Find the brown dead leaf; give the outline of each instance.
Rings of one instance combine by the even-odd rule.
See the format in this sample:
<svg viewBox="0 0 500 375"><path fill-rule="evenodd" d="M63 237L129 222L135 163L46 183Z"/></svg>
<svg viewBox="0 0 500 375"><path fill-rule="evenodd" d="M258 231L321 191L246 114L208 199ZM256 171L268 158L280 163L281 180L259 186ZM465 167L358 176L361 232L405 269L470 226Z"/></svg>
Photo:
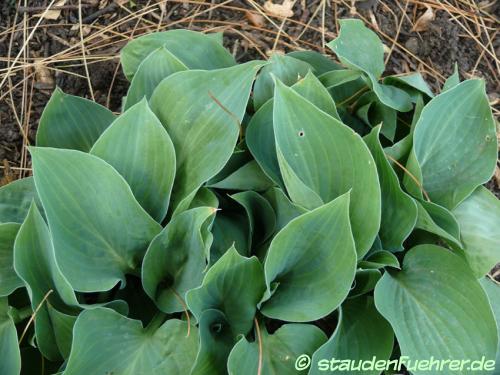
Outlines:
<svg viewBox="0 0 500 375"><path fill-rule="evenodd" d="M3 172L4 176L0 179L0 187L6 185L15 180L15 177L11 170L8 162L7 159L3 159L2 163L4 168L3 167Z"/></svg>
<svg viewBox="0 0 500 375"><path fill-rule="evenodd" d="M245 13L246 17L253 26L260 27L264 26L265 22L265 21L264 17L260 14L250 11L246 11Z"/></svg>
<svg viewBox="0 0 500 375"><path fill-rule="evenodd" d="M373 27L376 31L380 32L379 24L378 26L377 20L372 10L369 11L370 19L371 23Z"/></svg>
<svg viewBox="0 0 500 375"><path fill-rule="evenodd" d="M61 13L61 9L57 9L57 7L60 7L65 5L67 1L68 0L60 0L56 2L55 2L53 6L55 9L48 10L47 12L43 12L37 15L37 17L42 17L42 15L44 19L51 20L56 20L60 17Z"/></svg>
<svg viewBox="0 0 500 375"><path fill-rule="evenodd" d="M55 88L55 82L52 73L45 65L40 63L35 63L35 88L42 90L49 90Z"/></svg>
<svg viewBox="0 0 500 375"><path fill-rule="evenodd" d="M275 16L287 18L292 17L294 14L292 9L295 1L289 0L283 0L283 4L276 4L272 2L274 1L268 0L264 5L264 9L270 14Z"/></svg>
<svg viewBox="0 0 500 375"><path fill-rule="evenodd" d="M277 55L284 56L286 54L284 50L278 49L272 50L268 49L270 50L266 50L265 53L268 57L271 57L273 55Z"/></svg>
<svg viewBox="0 0 500 375"><path fill-rule="evenodd" d="M166 8L167 4L166 1L161 0L157 0L158 6L160 10L163 13L161 14L165 14L166 12Z"/></svg>
<svg viewBox="0 0 500 375"><path fill-rule="evenodd" d="M412 31L419 32L426 31L430 22L430 21L434 20L435 15L434 14L432 7L428 6L427 5L427 9L422 16L418 18L414 25L412 29Z"/></svg>

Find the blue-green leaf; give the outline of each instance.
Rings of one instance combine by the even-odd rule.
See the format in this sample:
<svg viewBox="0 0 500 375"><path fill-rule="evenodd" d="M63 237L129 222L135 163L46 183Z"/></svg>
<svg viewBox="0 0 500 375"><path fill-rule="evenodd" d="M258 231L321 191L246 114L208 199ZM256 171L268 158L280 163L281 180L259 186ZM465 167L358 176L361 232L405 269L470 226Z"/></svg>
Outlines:
<svg viewBox="0 0 500 375"><path fill-rule="evenodd" d="M183 311L185 305L184 301L186 292L191 289L201 285L213 236L208 231L206 227L207 220L215 213L215 209L208 207L198 207L183 212L173 218L159 235L154 238L147 251L142 266L142 283L145 291L155 302L159 309L167 313Z"/></svg>
<svg viewBox="0 0 500 375"><path fill-rule="evenodd" d="M89 151L94 143L108 126L114 121L115 117L112 112L100 105L92 101L79 97L66 94L57 88L52 95L43 112L38 127L36 141L37 146L73 149L83 151Z"/></svg>
<svg viewBox="0 0 500 375"><path fill-rule="evenodd" d="M171 31L153 33L142 36L131 41L122 49L120 58L124 73L127 78L131 80L143 60L154 51L163 46L189 69L207 69L209 70L229 67L235 64L234 57L212 36L208 36L204 34L188 30L169 30Z"/></svg>
<svg viewBox="0 0 500 375"><path fill-rule="evenodd" d="M269 297L262 304L261 311L264 315L276 319L297 322L313 321L322 318L337 308L346 297L354 279L356 260L356 254L348 216L349 194L345 194L327 204L296 218L289 223L276 235L271 243L265 262L265 274Z"/></svg>
<svg viewBox="0 0 500 375"><path fill-rule="evenodd" d="M186 209L199 187L219 172L230 158L237 142L241 124L246 108L255 75L262 65L262 62L251 62L229 68L212 71L201 71L197 70L180 72L170 76L161 82L154 92L151 101L151 106L170 136L175 147L177 166L176 177L173 189L171 207L172 211L178 208L181 202L185 200L179 211Z"/></svg>
<svg viewBox="0 0 500 375"><path fill-rule="evenodd" d="M375 301L377 309L392 325L401 349L401 354L414 360L426 360L430 358L454 360L481 360L484 356L486 360L493 360L496 355L498 341L496 324L487 296L465 262L458 256L443 248L433 245L421 245L410 250L405 257L402 272L386 272L375 289ZM465 374L474 374L470 370L457 372L447 367L441 372L446 375ZM429 373L411 367L412 373L416 375Z"/></svg>
<svg viewBox="0 0 500 375"><path fill-rule="evenodd" d="M256 257L248 258L241 256L233 246L208 270L200 287L190 290L187 294L187 305L199 322L204 311L213 309L218 310L224 314L234 338L239 334L246 334L252 326L257 304L261 298L265 290L263 267Z"/></svg>
<svg viewBox="0 0 500 375"><path fill-rule="evenodd" d="M123 282L126 273L136 273L149 242L161 229L160 225L153 220L137 202L125 180L108 164L95 156L78 151L36 147L31 149L35 182L42 202L45 209L57 259L62 272L75 290L88 292L109 290L119 281Z"/></svg>
<svg viewBox="0 0 500 375"><path fill-rule="evenodd" d="M147 101L143 99L120 116L113 123L101 136L96 142L90 152L109 163L124 177L141 206L159 223L163 220L167 212L170 195L174 180L176 161L174 147L168 134L160 122L149 108Z"/></svg>
<svg viewBox="0 0 500 375"><path fill-rule="evenodd" d="M376 166L368 148L359 135L340 122L321 110L286 86L278 82L275 92L273 121L278 156L282 155L280 166L287 190L293 202L310 209L322 203L326 203L351 190L350 220L358 254L361 258L369 249L379 229L381 209L381 195Z"/></svg>

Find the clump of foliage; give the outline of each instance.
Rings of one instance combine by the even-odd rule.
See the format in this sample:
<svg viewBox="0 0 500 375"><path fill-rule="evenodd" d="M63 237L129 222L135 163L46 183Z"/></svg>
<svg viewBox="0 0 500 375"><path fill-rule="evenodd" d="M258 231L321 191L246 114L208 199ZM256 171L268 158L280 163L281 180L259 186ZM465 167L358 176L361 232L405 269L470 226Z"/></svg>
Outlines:
<svg viewBox="0 0 500 375"><path fill-rule="evenodd" d="M340 36L328 44L342 64L316 52L300 51L238 65L222 45L221 34L208 35L182 30L155 33L135 39L122 49L121 62L130 87L119 116L93 102L55 90L40 120L36 147L30 147L34 175L0 188L0 375L62 373L66 375L111 374L295 374L295 359L303 353L313 358L309 374L318 374L318 359L389 359L403 355L415 359L499 359L497 322L500 317L500 286L484 276L500 259L500 202L482 185L492 176L497 157L495 125L482 80L473 79L460 82L456 72L436 96L419 73L382 78L384 57L382 41L358 20L342 20Z"/></svg>

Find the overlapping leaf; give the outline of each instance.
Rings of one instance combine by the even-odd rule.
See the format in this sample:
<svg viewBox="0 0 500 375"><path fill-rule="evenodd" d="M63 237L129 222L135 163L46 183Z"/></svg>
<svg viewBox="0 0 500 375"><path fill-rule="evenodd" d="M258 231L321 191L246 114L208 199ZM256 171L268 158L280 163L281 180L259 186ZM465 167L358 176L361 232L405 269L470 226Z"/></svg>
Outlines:
<svg viewBox="0 0 500 375"><path fill-rule="evenodd" d="M282 375L297 374L295 367L295 363L298 357L305 354L311 356L317 348L323 344L326 340L325 334L317 327L313 325L299 324L285 324L272 334L270 334L264 329L259 333L261 342L257 340L250 342L244 337L239 340L230 353L227 365L228 371L230 375L253 375L258 373L259 369L259 359L262 363L260 369L262 374L277 375ZM261 346L262 353L259 352Z"/></svg>
<svg viewBox="0 0 500 375"><path fill-rule="evenodd" d="M164 47L179 60L189 69L216 69L228 67L235 64L234 59L230 53L225 49L221 45L216 38L188 30L172 30L168 31L149 34L135 39L128 43L121 51L121 62L125 76L130 80L133 78L143 60L153 52L159 48Z"/></svg>
<svg viewBox="0 0 500 375"><path fill-rule="evenodd" d="M456 218L460 228L460 232L464 250L464 254L475 275L479 278L483 276L498 263L500 262L500 201L484 187L480 186L467 198L452 211Z"/></svg>
<svg viewBox="0 0 500 375"><path fill-rule="evenodd" d="M375 300L377 309L392 325L400 346L402 355L410 357L415 360L432 358L481 360L483 356L487 359L495 359L498 341L496 323L488 300L485 293L465 262L458 256L443 248L433 245L421 245L410 250L405 257L402 272L387 272L378 284L375 291ZM448 368L442 374L458 374ZM413 374L424 374L424 371L413 370ZM473 373L468 371L463 374Z"/></svg>
<svg viewBox="0 0 500 375"><path fill-rule="evenodd" d="M188 336L188 323L174 319L169 320L158 327L156 320L147 327L143 329L141 322L127 318L112 310L105 308L99 308L82 312L75 324L73 346L64 375L87 375L93 373L130 375L143 374L151 374L155 375L166 374L189 375L198 349L198 333L196 327L190 327Z"/></svg>
<svg viewBox="0 0 500 375"><path fill-rule="evenodd" d="M208 270L200 287L190 290L187 294L187 304L190 310L200 322L203 312L207 310L218 310L224 314L234 338L239 334L246 334L252 326L257 304L265 291L263 267L255 257L247 258L240 255L233 246Z"/></svg>
<svg viewBox="0 0 500 375"><path fill-rule="evenodd" d="M109 163L124 177L141 206L157 221L161 222L167 213L170 195L174 181L176 162L174 147L169 136L159 121L149 108L147 101L144 99L122 114L102 135L96 142L90 152Z"/></svg>
<svg viewBox="0 0 500 375"><path fill-rule="evenodd" d="M61 356L54 334L54 328L57 323L53 322L49 310L49 306L55 309L71 310L68 306L73 306L73 311L76 315L78 311L74 307L79 305L73 289L61 272L56 261L51 239L47 226L34 203L20 229L15 243L14 264L16 272L24 282L29 293L33 312L38 308L35 321L35 332L39 349L47 359L58 360ZM45 299L47 302L38 307Z"/></svg>
<svg viewBox="0 0 500 375"><path fill-rule="evenodd" d="M467 80L437 96L425 106L416 125L413 137L413 151L407 167L419 180L432 201L450 209L455 207L470 194L475 188L488 180L491 176L495 167L497 156L497 144L495 126L485 91L484 82L480 80ZM408 177L405 177L406 186L415 190L415 182ZM421 196L420 188L415 192Z"/></svg>
<svg viewBox="0 0 500 375"><path fill-rule="evenodd" d="M215 213L215 208L205 207L199 207L182 212L171 220L159 235L155 237L149 246L142 265L142 283L146 292L155 302L159 309L167 313L185 310L185 295L187 291L199 286L203 279L203 273L206 267L212 236L207 227L207 220Z"/></svg>
<svg viewBox="0 0 500 375"><path fill-rule="evenodd" d="M9 314L9 308L7 298L0 298L0 373L9 375L12 374L19 374L21 367L21 357L18 344L18 338L14 322Z"/></svg>
<svg viewBox="0 0 500 375"><path fill-rule="evenodd" d="M368 251L379 229L381 210L381 198L380 187L375 163L365 143L355 132L315 106L289 88L278 82L275 92L273 120L276 144L281 172L290 198L296 203L310 209L322 203L326 203L351 190L350 218L358 255L362 256Z"/></svg>
<svg viewBox="0 0 500 375"><path fill-rule="evenodd" d="M35 183L46 213L53 241L57 261L62 271L74 289L80 291L99 291L111 289L117 282L124 281L125 273L136 273L149 242L162 228L138 204L125 180L109 164L94 156L77 151L48 148L31 148L33 163Z"/></svg>
<svg viewBox="0 0 500 375"><path fill-rule="evenodd" d="M5 223L0 225L0 297L8 296L10 294L15 290L23 285L22 281L16 273L13 266L14 250L14 244L20 225L16 223Z"/></svg>
<svg viewBox="0 0 500 375"><path fill-rule="evenodd" d="M141 101L144 97L149 100L156 86L164 79L170 75L179 71L187 70L187 67L176 57L164 47L160 47L145 58L139 66L133 78L125 100L124 109L125 110L137 103Z"/></svg>
<svg viewBox="0 0 500 375"><path fill-rule="evenodd" d="M375 307L372 296L364 296L348 300L342 304L339 323L331 338L313 354L311 369L309 375L321 374L325 372L336 374L345 373L339 362L346 359L353 361L370 361L374 356L378 360L389 360L393 347L394 335L391 326L380 314ZM348 372L354 374L379 375L380 371L375 370L359 371ZM331 358L337 359L337 369L331 368Z"/></svg>
<svg viewBox="0 0 500 375"><path fill-rule="evenodd" d="M111 111L104 107L92 101L79 97L66 94L57 88L52 95L44 110L38 126L36 141L37 146L62 148L89 151L94 143L108 126L114 121L115 117Z"/></svg>
<svg viewBox="0 0 500 375"><path fill-rule="evenodd" d="M364 139L371 152L376 164L381 188L381 223L379 233L380 239L385 249L396 251L400 250L403 242L409 235L413 229L417 219L417 208L415 203L412 198L405 193L400 186L398 178L387 159L379 140L379 135L380 127L376 127Z"/></svg>
<svg viewBox="0 0 500 375"><path fill-rule="evenodd" d="M186 199L179 210L186 209L198 188L221 170L230 157L236 144L254 78L263 63L251 62L234 67L212 71L200 71L196 70L180 72L167 78L156 88L151 99L151 106L172 139L176 153L177 169L170 207L175 210Z"/></svg>
<svg viewBox="0 0 500 375"><path fill-rule="evenodd" d="M327 204L300 216L290 222L276 235L269 248L265 262L266 283L270 297L262 304L261 312L268 317L287 321L302 322L320 319L337 308L347 295L354 278L356 255L348 216L349 194L345 194Z"/></svg>
<svg viewBox="0 0 500 375"><path fill-rule="evenodd" d="M0 188L0 223L22 223L27 214L33 200L35 200L38 206L41 207L32 176L25 178L14 181Z"/></svg>
<svg viewBox="0 0 500 375"><path fill-rule="evenodd" d="M286 85L291 86L305 76L310 71L310 65L303 61L289 56L283 56L276 54L270 58L269 63L262 69L255 82L253 97L254 109L257 110L274 96L275 77L282 81Z"/></svg>
<svg viewBox="0 0 500 375"><path fill-rule="evenodd" d="M385 69L383 45L376 34L364 26L362 21L354 19L344 19L339 22L341 27L339 36L331 42L327 44L337 55L342 63L354 69L364 72L368 77L371 82L372 88L382 103L401 112L405 112L412 109L410 96L400 89L394 86L379 84L378 80Z"/></svg>

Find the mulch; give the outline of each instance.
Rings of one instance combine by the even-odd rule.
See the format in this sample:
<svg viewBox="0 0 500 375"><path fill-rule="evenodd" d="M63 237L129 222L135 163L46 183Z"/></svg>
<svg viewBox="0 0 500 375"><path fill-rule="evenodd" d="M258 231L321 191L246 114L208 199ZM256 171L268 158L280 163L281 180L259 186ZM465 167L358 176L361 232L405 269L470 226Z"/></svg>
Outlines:
<svg viewBox="0 0 500 375"><path fill-rule="evenodd" d="M49 13L52 19L39 18L51 1L45 0L7 0L0 3L0 82L5 81L0 87L0 183L30 175L30 162L26 146L34 143L38 120L54 88L58 86L67 93L91 98L115 111L119 111L122 97L126 94L128 84L119 67L119 50L131 37L159 30L182 28L205 31L224 31L224 44L239 61L268 57L272 53L286 52L298 49L311 49L330 54L324 43L334 39L338 31L338 20L342 18L361 18L380 35L389 52L386 75L420 71L436 91L452 72L456 61L462 78L481 77L486 80L489 98L497 116L500 112L498 95L500 84L498 21L500 17L500 3L492 1L452 0L356 0L296 0L292 8L293 15L285 19L267 11L263 1L245 0L222 1L154 0L81 0L81 15L77 0L55 0L56 12ZM496 175L487 186L500 197L500 168ZM83 60L82 38L86 53Z"/></svg>

